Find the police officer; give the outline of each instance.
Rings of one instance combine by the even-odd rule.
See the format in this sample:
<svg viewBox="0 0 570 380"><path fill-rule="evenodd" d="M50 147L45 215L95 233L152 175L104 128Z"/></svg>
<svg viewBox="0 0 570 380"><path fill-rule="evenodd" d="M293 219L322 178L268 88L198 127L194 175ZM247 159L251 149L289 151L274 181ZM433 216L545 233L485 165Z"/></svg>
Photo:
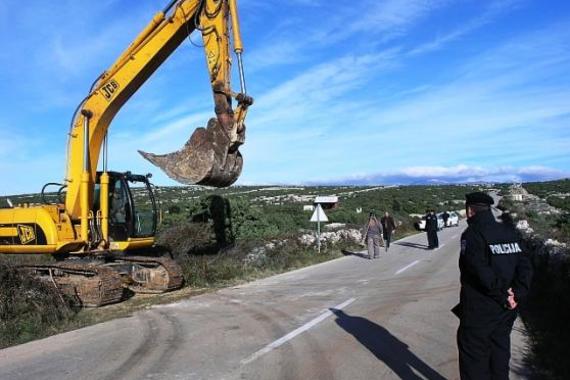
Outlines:
<svg viewBox="0 0 570 380"><path fill-rule="evenodd" d="M428 249L435 249L439 247L439 243L437 233L438 227L438 223L437 216L434 209L430 209L426 216L426 220L425 229L427 234L428 244Z"/></svg>
<svg viewBox="0 0 570 380"><path fill-rule="evenodd" d="M442 215L443 223L444 221L443 225L444 229L446 227L448 227L448 220L450 215L446 210Z"/></svg>
<svg viewBox="0 0 570 380"><path fill-rule="evenodd" d="M510 335L517 313L516 309L519 303L526 295L530 286L531 270L529 259L524 251L519 235L512 224L499 223L495 219L490 207L494 203L493 198L482 192L466 194L466 207L468 227L462 234L459 264L461 275L461 284L460 303L454 310L461 320L457 334L459 354L459 366L461 379L509 379Z"/></svg>

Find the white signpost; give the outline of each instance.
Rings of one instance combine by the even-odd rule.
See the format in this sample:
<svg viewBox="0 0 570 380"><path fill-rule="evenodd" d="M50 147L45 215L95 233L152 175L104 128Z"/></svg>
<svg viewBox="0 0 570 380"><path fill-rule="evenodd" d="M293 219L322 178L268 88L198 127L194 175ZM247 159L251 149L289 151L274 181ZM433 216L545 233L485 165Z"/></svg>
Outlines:
<svg viewBox="0 0 570 380"><path fill-rule="evenodd" d="M320 204L317 204L317 205L310 219L310 222L316 222L317 224L317 241L318 253L320 253L320 249L321 245L320 240L320 222L328 222L328 219L322 208Z"/></svg>

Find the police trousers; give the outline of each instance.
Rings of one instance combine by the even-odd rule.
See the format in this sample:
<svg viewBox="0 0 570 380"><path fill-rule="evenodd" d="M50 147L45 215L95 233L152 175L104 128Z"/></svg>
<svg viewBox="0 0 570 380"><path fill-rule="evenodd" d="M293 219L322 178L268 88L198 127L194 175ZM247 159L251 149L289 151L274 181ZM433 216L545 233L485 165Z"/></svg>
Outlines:
<svg viewBox="0 0 570 380"><path fill-rule="evenodd" d="M439 247L439 243L437 234L437 230L429 230L427 231L428 247L431 248L437 248Z"/></svg>
<svg viewBox="0 0 570 380"><path fill-rule="evenodd" d="M516 317L516 313L508 313L497 323L484 326L464 326L460 324L457 334L457 340L459 352L459 364L460 376L462 380L505 380L509 378L510 345L510 336L513 324Z"/></svg>

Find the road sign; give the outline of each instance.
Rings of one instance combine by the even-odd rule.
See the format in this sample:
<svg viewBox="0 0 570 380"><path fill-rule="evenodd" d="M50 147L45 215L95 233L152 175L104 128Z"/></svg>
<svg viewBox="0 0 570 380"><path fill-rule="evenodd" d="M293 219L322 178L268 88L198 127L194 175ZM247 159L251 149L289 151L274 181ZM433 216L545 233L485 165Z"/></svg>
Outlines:
<svg viewBox="0 0 570 380"><path fill-rule="evenodd" d="M328 222L328 219L322 208L320 204L317 204L317 205L310 220L312 222L317 222L317 241L318 253L320 253L321 244L320 239L320 223L323 222Z"/></svg>
<svg viewBox="0 0 570 380"><path fill-rule="evenodd" d="M317 204L317 205L311 217L310 222L328 222L328 219L322 208L320 204Z"/></svg>

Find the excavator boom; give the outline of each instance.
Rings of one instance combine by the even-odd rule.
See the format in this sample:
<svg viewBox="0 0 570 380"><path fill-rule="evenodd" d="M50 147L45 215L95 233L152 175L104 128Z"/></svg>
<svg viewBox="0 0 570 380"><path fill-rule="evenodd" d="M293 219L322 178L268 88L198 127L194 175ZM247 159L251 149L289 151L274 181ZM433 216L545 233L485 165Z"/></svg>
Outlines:
<svg viewBox="0 0 570 380"><path fill-rule="evenodd" d="M240 176L243 160L238 149L245 139L245 127L244 122L248 106L254 101L245 94L245 82L241 60L243 48L239 31L236 0L177 0L170 2L164 10L158 13L110 68L99 77L82 103L73 119L68 148L66 210L74 218L80 218L84 196L87 204L91 203L93 184L101 150L111 121L122 106L185 39L195 30L199 30L202 35L214 100L216 117L210 120L206 128L198 128L180 151L169 154L159 155L140 151L143 157L166 172L172 178L183 183L222 187L231 185ZM238 59L242 93L232 92L230 81L231 64L230 47L231 39ZM237 104L236 109L231 108L233 98Z"/></svg>

